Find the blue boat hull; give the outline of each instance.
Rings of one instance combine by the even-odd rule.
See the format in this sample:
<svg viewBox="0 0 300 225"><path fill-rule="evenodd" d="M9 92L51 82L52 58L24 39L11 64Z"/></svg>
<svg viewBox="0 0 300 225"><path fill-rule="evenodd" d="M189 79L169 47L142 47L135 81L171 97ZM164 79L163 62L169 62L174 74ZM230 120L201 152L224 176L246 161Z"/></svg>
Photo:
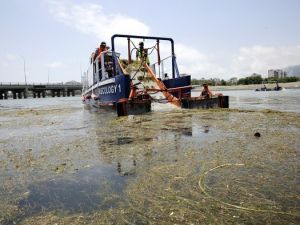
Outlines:
<svg viewBox="0 0 300 225"><path fill-rule="evenodd" d="M129 97L130 89L130 78L129 76L119 75L101 82L99 82L98 86L95 90L94 94L98 95L99 101L99 102L108 103L118 102L120 99L127 98Z"/></svg>
<svg viewBox="0 0 300 225"><path fill-rule="evenodd" d="M189 86L191 85L191 76L184 76L180 77L166 80L163 80L164 85L169 89L170 88L175 88ZM181 95L183 95L187 97L190 97L191 95L191 91L190 89L186 89L181 91ZM173 95L178 98L179 97L179 93L178 92L174 92Z"/></svg>
<svg viewBox="0 0 300 225"><path fill-rule="evenodd" d="M129 100L130 89L131 81L129 76L123 75L117 75L117 76L105 80L95 84L83 95L83 103L89 106L102 109L110 109L117 112L118 116L132 115L145 113L151 111L151 100L144 96L140 96L140 98L134 99Z"/></svg>

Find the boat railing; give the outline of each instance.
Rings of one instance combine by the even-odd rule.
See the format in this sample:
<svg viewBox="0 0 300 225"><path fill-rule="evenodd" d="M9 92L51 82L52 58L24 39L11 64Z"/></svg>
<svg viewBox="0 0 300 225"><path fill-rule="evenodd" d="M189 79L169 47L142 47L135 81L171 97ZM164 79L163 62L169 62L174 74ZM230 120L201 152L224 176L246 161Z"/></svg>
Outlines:
<svg viewBox="0 0 300 225"><path fill-rule="evenodd" d="M96 66L96 72L95 74L96 78L96 82L98 82L108 78L107 72L106 72L104 64L104 57L106 53L104 54L102 54L98 55L95 60Z"/></svg>
<svg viewBox="0 0 300 225"><path fill-rule="evenodd" d="M62 82L53 83L45 82L47 83L39 82L31 82L33 83L25 82L27 83L23 82L0 82L0 86L29 86L44 85L48 85L63 86L67 86L82 85L79 83L75 83L77 82L73 83L65 82L66 83Z"/></svg>
<svg viewBox="0 0 300 225"><path fill-rule="evenodd" d="M169 56L164 58L159 61L156 62L150 65L150 67L154 73L158 78L164 79L168 79L168 74L172 73L172 55Z"/></svg>
<svg viewBox="0 0 300 225"><path fill-rule="evenodd" d="M95 66L95 80L98 82L112 77L113 69L113 63L112 59L113 55L111 51L106 51L108 52L104 52L98 56L96 58L94 62ZM118 57L121 55L118 53L116 53L116 56ZM109 57L110 59L106 58Z"/></svg>
<svg viewBox="0 0 300 225"><path fill-rule="evenodd" d="M89 67L85 74L83 79L85 83L84 82L83 88L83 92L87 90L87 89L93 85L94 75L94 69L93 67L94 63L91 63Z"/></svg>

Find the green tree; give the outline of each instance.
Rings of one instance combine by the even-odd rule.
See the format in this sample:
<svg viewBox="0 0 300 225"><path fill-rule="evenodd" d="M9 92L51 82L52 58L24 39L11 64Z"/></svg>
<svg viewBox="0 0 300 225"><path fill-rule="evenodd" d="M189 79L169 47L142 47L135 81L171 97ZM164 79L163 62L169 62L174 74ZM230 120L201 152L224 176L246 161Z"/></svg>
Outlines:
<svg viewBox="0 0 300 225"><path fill-rule="evenodd" d="M191 81L191 84L194 85L200 85L200 80L194 79L194 77Z"/></svg>
<svg viewBox="0 0 300 225"><path fill-rule="evenodd" d="M242 78L238 80L238 84L242 84L246 85L251 84L260 84L263 80L263 78L259 75L255 76L253 76Z"/></svg>

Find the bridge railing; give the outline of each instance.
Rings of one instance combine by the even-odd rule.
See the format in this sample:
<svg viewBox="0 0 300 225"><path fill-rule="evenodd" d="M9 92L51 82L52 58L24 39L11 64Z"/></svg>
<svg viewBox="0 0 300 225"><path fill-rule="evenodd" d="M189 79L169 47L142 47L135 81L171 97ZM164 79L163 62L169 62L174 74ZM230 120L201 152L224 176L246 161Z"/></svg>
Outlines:
<svg viewBox="0 0 300 225"><path fill-rule="evenodd" d="M69 83L62 83L64 82L58 83L33 83L17 82L0 82L0 86L28 86L39 85L58 86L80 86L83 84L79 83L73 83L75 84Z"/></svg>
<svg viewBox="0 0 300 225"><path fill-rule="evenodd" d="M29 83L21 82L0 82L0 85L2 86L6 85L5 86L11 85L10 86L14 85L12 86L20 85L24 86L25 85L31 85Z"/></svg>

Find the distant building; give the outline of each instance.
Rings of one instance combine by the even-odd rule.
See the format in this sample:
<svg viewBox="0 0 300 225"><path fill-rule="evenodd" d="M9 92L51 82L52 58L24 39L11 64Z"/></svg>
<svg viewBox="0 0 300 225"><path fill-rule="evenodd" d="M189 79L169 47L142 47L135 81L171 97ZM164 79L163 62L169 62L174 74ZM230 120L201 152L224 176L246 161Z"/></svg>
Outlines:
<svg viewBox="0 0 300 225"><path fill-rule="evenodd" d="M290 66L283 69L287 74L287 77L300 77L300 65L293 65L295 66Z"/></svg>
<svg viewBox="0 0 300 225"><path fill-rule="evenodd" d="M216 85L220 85L221 84L221 80L218 78L213 78L212 80L215 86Z"/></svg>
<svg viewBox="0 0 300 225"><path fill-rule="evenodd" d="M85 74L81 76L81 84L83 85L83 89L86 90L87 90L89 86L89 82L88 77L86 72L83 73Z"/></svg>
<svg viewBox="0 0 300 225"><path fill-rule="evenodd" d="M233 77L229 79L229 83L232 84L237 84L238 80L238 78L237 77Z"/></svg>
<svg viewBox="0 0 300 225"><path fill-rule="evenodd" d="M270 69L272 70L268 70L268 77L271 78L269 77L279 78L283 78L287 77L287 73L283 70L279 69L273 70L275 69Z"/></svg>

